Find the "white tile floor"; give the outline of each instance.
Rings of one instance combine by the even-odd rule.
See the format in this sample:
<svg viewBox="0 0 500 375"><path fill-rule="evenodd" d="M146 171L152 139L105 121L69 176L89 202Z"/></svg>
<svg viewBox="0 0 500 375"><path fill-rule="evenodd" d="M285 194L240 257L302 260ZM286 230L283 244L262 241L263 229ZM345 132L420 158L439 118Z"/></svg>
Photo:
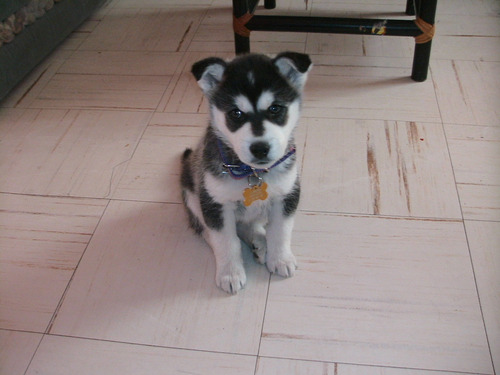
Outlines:
<svg viewBox="0 0 500 375"><path fill-rule="evenodd" d="M384 375L493 374L500 369L500 89L500 2L496 0L438 0L437 29L429 77L425 83L414 83L409 77L413 46L412 39L290 33L252 33L252 50L272 54L284 50L308 52L315 64L307 85L298 141L302 164L303 194L294 232L293 248L300 265L295 277L287 280L272 276L245 252L248 286L236 296L229 296L214 287L214 258L208 246L188 229L178 187L179 157L184 148L195 144L207 122L207 106L189 70L192 63L211 54L227 58L233 55L230 0L109 0L0 104L0 375L41 374L211 374L272 375L281 374ZM277 11L305 14L400 16L405 0L310 1L307 12L302 0L279 0Z"/></svg>

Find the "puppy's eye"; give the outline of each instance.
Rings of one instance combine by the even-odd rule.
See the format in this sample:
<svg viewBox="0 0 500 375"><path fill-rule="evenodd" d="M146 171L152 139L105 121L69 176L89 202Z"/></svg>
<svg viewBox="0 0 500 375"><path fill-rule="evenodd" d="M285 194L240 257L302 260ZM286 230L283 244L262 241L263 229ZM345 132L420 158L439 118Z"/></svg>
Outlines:
<svg viewBox="0 0 500 375"><path fill-rule="evenodd" d="M229 117L230 117L235 120L241 120L243 118L244 114L241 110L237 109L234 109L229 112L228 113Z"/></svg>
<svg viewBox="0 0 500 375"><path fill-rule="evenodd" d="M273 104L268 108L268 112L271 114L275 115L280 113L283 109L283 107L279 105Z"/></svg>

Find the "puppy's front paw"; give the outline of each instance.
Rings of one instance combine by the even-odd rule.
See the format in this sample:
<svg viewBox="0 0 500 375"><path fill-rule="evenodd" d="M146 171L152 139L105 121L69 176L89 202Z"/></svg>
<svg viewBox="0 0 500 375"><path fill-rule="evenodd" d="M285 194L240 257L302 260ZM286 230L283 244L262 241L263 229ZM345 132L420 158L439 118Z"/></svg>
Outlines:
<svg viewBox="0 0 500 375"><path fill-rule="evenodd" d="M244 269L242 265L228 264L221 268L223 269L217 271L216 278L216 285L220 288L226 292L231 294L235 294L245 286L246 282L246 274Z"/></svg>
<svg viewBox="0 0 500 375"><path fill-rule="evenodd" d="M271 273L275 273L283 277L292 277L294 274L297 267L296 257L290 252L288 252L278 255L280 256L269 256L269 252L266 263L268 269Z"/></svg>

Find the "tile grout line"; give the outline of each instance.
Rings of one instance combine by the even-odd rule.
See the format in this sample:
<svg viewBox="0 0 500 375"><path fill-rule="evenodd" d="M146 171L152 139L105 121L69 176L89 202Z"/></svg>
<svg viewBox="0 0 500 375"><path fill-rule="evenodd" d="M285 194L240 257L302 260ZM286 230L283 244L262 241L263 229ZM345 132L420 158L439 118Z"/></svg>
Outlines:
<svg viewBox="0 0 500 375"><path fill-rule="evenodd" d="M455 189L460 211L461 219L462 223L464 221L464 217L463 208L458 188L458 185L456 176L455 169L451 153L447 134L443 117L443 112L440 105L439 99L437 94L436 81L434 78L434 74L431 67L431 64L429 64L429 68L430 78L432 80L434 96L437 106L439 114L441 120L440 124L444 137L446 145L446 149L450 163Z"/></svg>
<svg viewBox="0 0 500 375"><path fill-rule="evenodd" d="M328 215L341 217L345 216L346 217L373 218L377 218L391 220L423 221L447 222L456 223L460 223L464 220L462 218L444 217L437 217L415 216L394 215L388 214L378 214L358 212L331 211L325 211L302 209L300 209L297 211L306 215Z"/></svg>
<svg viewBox="0 0 500 375"><path fill-rule="evenodd" d="M79 259L69 280L67 283L63 293L62 294L57 306L43 334L44 335L50 335L51 331L66 297L73 280L81 262L102 220L108 208L111 201L109 198L101 216L97 222L93 231L87 243L83 252Z"/></svg>
<svg viewBox="0 0 500 375"><path fill-rule="evenodd" d="M26 367L26 369L23 373L23 375L26 375L40 347L45 336L46 335L42 333L39 341L28 363Z"/></svg>
<svg viewBox="0 0 500 375"><path fill-rule="evenodd" d="M455 184L455 190L457 197L462 218L461 222L462 222L463 231L467 245L470 265L473 277L475 290L482 321L484 333L488 347L489 355L494 375L496 373L494 360L484 314L477 280L471 248L469 240L462 202L459 192L458 187L454 164L449 145L449 142L445 127L445 123L442 114L442 112L437 95L436 88L436 82L434 79L433 73L430 64L429 69L431 76L436 100L441 119L441 125L445 138L448 156L450 161L453 177ZM451 60L452 64L455 60Z"/></svg>
<svg viewBox="0 0 500 375"><path fill-rule="evenodd" d="M480 310L484 333L488 347L491 364L493 370L493 374L496 374L495 363L491 346L487 327L484 315L483 307L481 302L481 298L477 281L476 272L476 268L474 267L474 263L471 249L466 223L466 219L463 222L464 233L467 245L469 255L470 265L473 277L479 309Z"/></svg>
<svg viewBox="0 0 500 375"><path fill-rule="evenodd" d="M363 367L378 369L408 370L413 371L426 372L439 373L444 375L448 374L453 375L459 374L464 375L492 375L488 373L469 372L467 371L446 370L434 369L430 368L412 367L406 367L386 365L372 364L359 363L351 362L346 362L328 361L309 359L299 359L295 357L277 356L261 356L259 357L270 359L275 359L296 361L312 363L319 363L334 364L336 369L339 365ZM338 373L335 371L335 375Z"/></svg>
<svg viewBox="0 0 500 375"><path fill-rule="evenodd" d="M26 375L45 337L50 335L50 331L55 321L69 289L73 279L77 271L79 265L82 260L95 233L109 205L110 201L108 198L108 202L103 210L103 212L96 224L94 229L82 253L66 286L47 326L44 332L34 332L41 335L40 340L30 359L29 363L27 365L26 369L22 374ZM72 199L83 199L80 197L65 197ZM15 194L18 195L27 195L25 194Z"/></svg>
<svg viewBox="0 0 500 375"><path fill-rule="evenodd" d="M248 357L250 358L254 358L258 357L254 354L212 350L182 347L176 346L168 346L128 341L116 340L82 336L78 336L67 334L47 333L42 335L45 337L48 336L53 337L66 338L70 339L97 342L116 344L129 345L138 347L153 348L171 350L176 350L188 352L197 352L206 353L227 355Z"/></svg>
<svg viewBox="0 0 500 375"><path fill-rule="evenodd" d="M144 127L141 133L137 138L133 151L130 154L129 158L113 166L110 179L109 184L108 192L104 198L111 200L114 193L112 186L115 173L115 169L125 164L126 165L121 175L116 183L118 185L120 182L128 167L129 162L132 160L138 148L140 143L144 136L145 132L146 132L153 117L155 112L151 111ZM115 190L116 188L118 186L115 186Z"/></svg>
<svg viewBox="0 0 500 375"><path fill-rule="evenodd" d="M266 297L264 306L264 310L262 318L262 322L261 329L259 337L259 344L257 350L257 352L255 356L256 362L255 361L254 375L257 375L258 366L259 362L260 352L262 341L264 326L267 308L268 307L269 297L270 288L272 275L270 272L268 276L267 286Z"/></svg>

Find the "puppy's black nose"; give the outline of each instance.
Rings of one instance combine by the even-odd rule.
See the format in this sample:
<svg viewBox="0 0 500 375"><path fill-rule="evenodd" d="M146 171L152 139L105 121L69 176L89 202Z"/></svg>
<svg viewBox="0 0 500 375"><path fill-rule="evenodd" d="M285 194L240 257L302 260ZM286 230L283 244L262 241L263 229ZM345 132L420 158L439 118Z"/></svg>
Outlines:
<svg viewBox="0 0 500 375"><path fill-rule="evenodd" d="M264 159L266 158L268 154L270 149L270 145L268 143L264 142L255 142L250 146L250 150L253 155L257 158L260 159Z"/></svg>

